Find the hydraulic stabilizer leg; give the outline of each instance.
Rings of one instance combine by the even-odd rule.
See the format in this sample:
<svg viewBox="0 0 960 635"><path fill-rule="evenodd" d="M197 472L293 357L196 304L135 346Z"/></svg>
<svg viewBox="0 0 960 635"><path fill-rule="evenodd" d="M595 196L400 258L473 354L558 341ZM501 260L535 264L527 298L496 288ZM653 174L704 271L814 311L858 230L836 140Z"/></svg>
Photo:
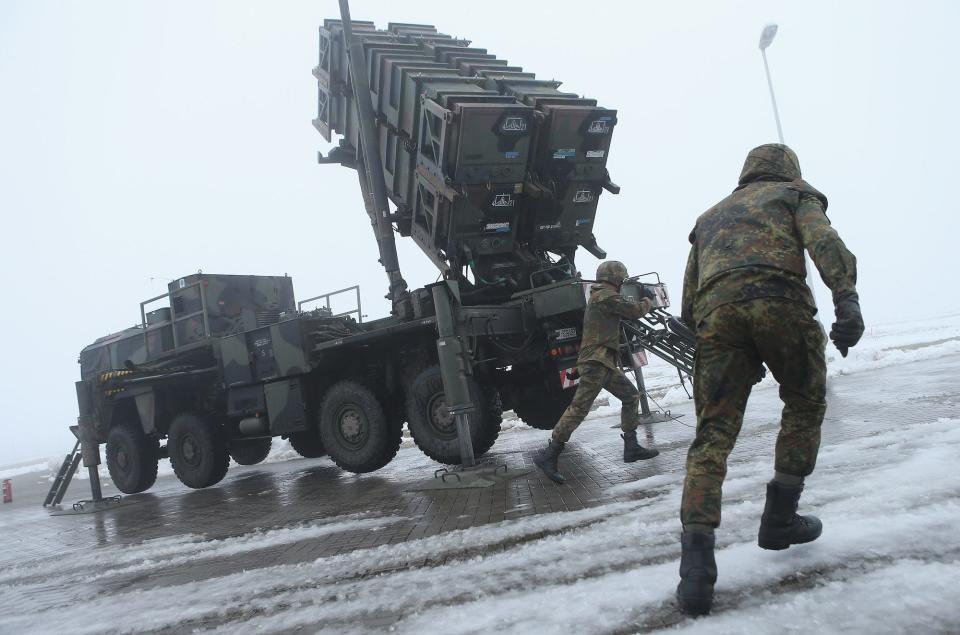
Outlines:
<svg viewBox="0 0 960 635"><path fill-rule="evenodd" d="M87 381L79 381L75 383L77 396L79 413L77 430L83 466L88 470L91 492L91 500L82 500L74 504L72 512L56 511L53 515L59 515L65 513L90 513L112 508L121 505L121 499L120 495L103 498L98 468L101 462L97 432L95 428L95 418L92 404L91 387Z"/></svg>
<svg viewBox="0 0 960 635"><path fill-rule="evenodd" d="M438 335L438 355L447 406L455 419L461 458L461 465L465 468L474 467L475 461L469 423L469 418L474 409L466 376L470 373L469 361L460 338L456 333L452 293L446 284L438 284L431 289L436 311Z"/></svg>
<svg viewBox="0 0 960 635"><path fill-rule="evenodd" d="M669 411L663 411L651 412L644 380L643 375L642 366L631 356L631 360L632 368L636 381L640 399L640 417L641 423L653 423L667 421L674 419L671 415Z"/></svg>
<svg viewBox="0 0 960 635"><path fill-rule="evenodd" d="M80 413L78 420L82 460L83 466L88 469L92 500L95 504L103 500L98 468L101 460L90 400L89 385L85 382L76 382L76 388Z"/></svg>
<svg viewBox="0 0 960 635"><path fill-rule="evenodd" d="M504 464L477 467L473 447L469 418L478 416L471 397L467 376L472 372L469 352L465 349L462 338L457 334L457 323L455 317L455 282L445 282L433 286L431 290L437 317L439 363L447 406L455 420L461 459L461 468L457 471L442 469L436 471L433 479L411 484L407 489L415 491L442 489L465 489L490 487L499 482L527 475L531 470L511 470ZM476 425L490 425L483 421L476 421Z"/></svg>
<svg viewBox="0 0 960 635"><path fill-rule="evenodd" d="M640 410L639 414L641 423L654 423L668 421L675 419L669 411L662 411L652 412L649 405L649 401L642 370L642 365L637 358L635 345L631 340L629 330L621 325L622 336L626 343L631 369L634 375L639 394L640 406Z"/></svg>

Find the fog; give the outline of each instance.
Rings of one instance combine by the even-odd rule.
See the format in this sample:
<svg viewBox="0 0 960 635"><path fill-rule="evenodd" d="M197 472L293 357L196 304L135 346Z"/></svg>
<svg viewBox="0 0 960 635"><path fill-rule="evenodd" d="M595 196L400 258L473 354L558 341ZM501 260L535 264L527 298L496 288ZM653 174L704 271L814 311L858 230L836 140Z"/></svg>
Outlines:
<svg viewBox="0 0 960 635"><path fill-rule="evenodd" d="M385 280L352 170L316 164L316 152L329 149L309 123L316 114L316 84L310 72L317 59L317 25L338 13L336 2L50 2L5 0L0 6L0 211L4 225L2 319L4 362L0 375L3 414L0 464L68 451L76 412L77 352L96 338L139 322L139 302L165 291L166 281L193 272L291 275L299 298L359 283L367 315L386 315ZM527 2L442 3L354 0L355 19L432 23L513 62L620 111L608 167L622 194L602 196L595 228L600 245L636 272L658 270L678 300L689 231L697 215L733 189L746 151L777 137L757 42L764 23L778 22L781 30L768 53L786 140L799 154L805 177L830 198L829 216L861 264L859 289L868 325L960 309L953 273L958 263L954 152L960 137L955 28L960 5L949 2ZM410 240L398 240L403 273L412 287L433 282L438 273ZM817 293L828 324L832 319L829 294L821 283ZM577 262L589 277L598 261L583 251Z"/></svg>

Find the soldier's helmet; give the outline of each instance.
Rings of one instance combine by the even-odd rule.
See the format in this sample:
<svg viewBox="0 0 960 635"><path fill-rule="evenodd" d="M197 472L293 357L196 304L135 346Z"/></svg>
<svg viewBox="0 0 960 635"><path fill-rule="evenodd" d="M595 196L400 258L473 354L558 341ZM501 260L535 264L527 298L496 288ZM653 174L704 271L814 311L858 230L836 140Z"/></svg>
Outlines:
<svg viewBox="0 0 960 635"><path fill-rule="evenodd" d="M626 267L622 262L612 260L601 263L597 269L596 280L601 281L608 282L619 287L628 276L628 271Z"/></svg>
<svg viewBox="0 0 960 635"><path fill-rule="evenodd" d="M796 153L786 145L780 144L766 144L757 147L750 151L745 161L739 180L740 185L761 181L793 181L801 178L801 171Z"/></svg>

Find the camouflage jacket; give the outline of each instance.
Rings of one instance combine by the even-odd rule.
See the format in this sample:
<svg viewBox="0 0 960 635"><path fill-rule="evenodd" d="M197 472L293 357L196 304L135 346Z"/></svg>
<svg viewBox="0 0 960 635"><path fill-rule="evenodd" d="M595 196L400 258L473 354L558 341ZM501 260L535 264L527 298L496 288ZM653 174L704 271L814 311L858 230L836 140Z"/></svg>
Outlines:
<svg viewBox="0 0 960 635"><path fill-rule="evenodd" d="M832 227L825 213L827 198L801 178L797 157L786 145L770 144L755 149L748 155L738 186L733 193L699 217L689 237L691 247L684 278L682 317L693 328L715 308L724 304L762 297L784 297L816 308L813 296L805 281L806 272L804 249L808 250L824 281L835 296L855 291L856 279L856 260Z"/></svg>
<svg viewBox="0 0 960 635"><path fill-rule="evenodd" d="M647 298L637 301L621 295L611 284L599 283L591 286L591 292L584 316L583 333L578 363L596 362L615 369L620 367L619 358L620 322L622 318L632 319L640 317L649 312L653 305Z"/></svg>

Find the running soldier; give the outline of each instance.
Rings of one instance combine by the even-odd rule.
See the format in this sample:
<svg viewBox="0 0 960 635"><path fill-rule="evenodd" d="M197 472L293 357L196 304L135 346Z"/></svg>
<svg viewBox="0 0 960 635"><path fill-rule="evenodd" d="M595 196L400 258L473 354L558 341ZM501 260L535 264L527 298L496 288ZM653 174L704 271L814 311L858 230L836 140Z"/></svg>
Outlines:
<svg viewBox="0 0 960 635"><path fill-rule="evenodd" d="M572 401L554 428L548 446L534 457L534 461L547 477L557 483L564 483L558 467L558 457L575 429L581 424L601 389L606 389L622 402L621 426L624 443L624 462L631 462L652 458L660 454L657 450L645 448L638 443L636 430L639 423L639 393L622 371L620 363L620 320L638 318L649 312L652 307L652 292L638 301L620 295L621 284L629 276L625 265L617 261L606 261L599 266L596 275L597 283L591 286L591 293L584 316L581 348L578 359L579 383Z"/></svg>
<svg viewBox="0 0 960 635"><path fill-rule="evenodd" d="M710 612L717 572L714 556L714 530L721 520L721 490L727 469L727 460L740 430L748 397L762 363L767 365L780 386L780 396L784 404L776 450L774 478L767 485L765 506L757 538L760 548L778 550L817 539L823 530L819 518L796 514L805 477L814 471L825 408L826 376L824 331L815 319L816 305L806 277L805 248L832 292L836 318L829 336L843 356L859 341L864 329L856 287L856 260L827 220L827 197L802 180L797 155L785 145L769 143L749 152L735 192L699 217L690 236L691 248L684 280L682 318L698 335L693 391L698 422L695 439L688 453L681 511L683 529L678 600L682 611L700 615Z"/></svg>

